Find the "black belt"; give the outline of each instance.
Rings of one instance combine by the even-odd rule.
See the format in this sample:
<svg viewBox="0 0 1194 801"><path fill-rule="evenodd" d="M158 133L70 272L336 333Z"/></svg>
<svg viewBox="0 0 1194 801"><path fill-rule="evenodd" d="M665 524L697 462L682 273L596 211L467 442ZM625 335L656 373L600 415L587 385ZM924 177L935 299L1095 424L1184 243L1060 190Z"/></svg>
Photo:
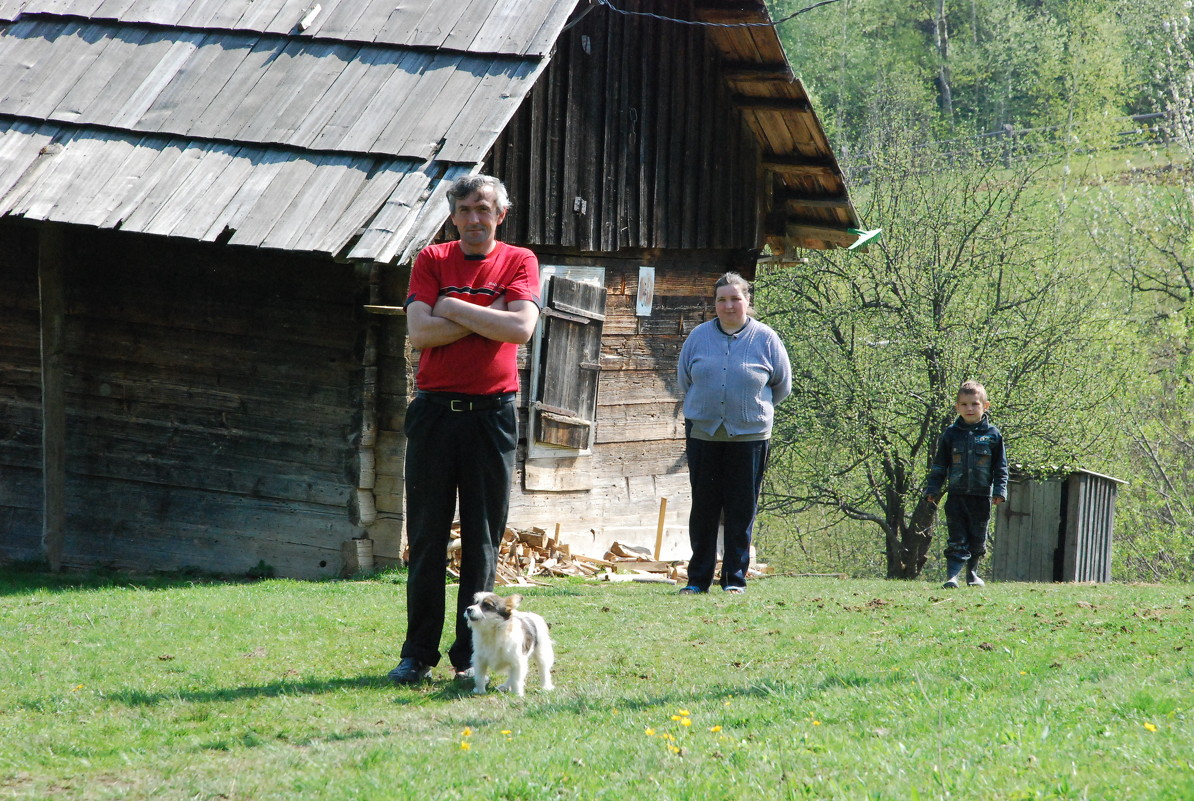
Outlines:
<svg viewBox="0 0 1194 801"><path fill-rule="evenodd" d="M517 393L506 393L495 395L469 395L450 393L419 391L417 397L446 408L454 412L461 412L487 410L494 410L514 401Z"/></svg>

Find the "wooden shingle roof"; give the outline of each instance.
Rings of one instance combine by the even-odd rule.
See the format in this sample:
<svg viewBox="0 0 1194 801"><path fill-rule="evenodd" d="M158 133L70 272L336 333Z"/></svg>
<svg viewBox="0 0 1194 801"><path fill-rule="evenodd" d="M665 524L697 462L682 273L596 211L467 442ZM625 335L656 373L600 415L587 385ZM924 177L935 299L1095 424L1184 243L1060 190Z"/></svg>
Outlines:
<svg viewBox="0 0 1194 801"><path fill-rule="evenodd" d="M352 260L405 261L438 231L448 213L442 192L454 178L476 170L545 67L577 0L0 0L0 215L255 247L321 253ZM768 222L772 248L844 246L854 240L844 229L858 226L840 171L802 85L793 78L773 27L708 29L724 58L725 76L760 143L777 188ZM705 21L770 21L764 0L700 3Z"/></svg>
<svg viewBox="0 0 1194 801"><path fill-rule="evenodd" d="M446 208L426 201L455 177L474 170L538 76L576 0L418 0L397 4L391 0L220 0L0 0L0 214L258 247L327 253L352 259L388 261L404 258L442 224Z"/></svg>

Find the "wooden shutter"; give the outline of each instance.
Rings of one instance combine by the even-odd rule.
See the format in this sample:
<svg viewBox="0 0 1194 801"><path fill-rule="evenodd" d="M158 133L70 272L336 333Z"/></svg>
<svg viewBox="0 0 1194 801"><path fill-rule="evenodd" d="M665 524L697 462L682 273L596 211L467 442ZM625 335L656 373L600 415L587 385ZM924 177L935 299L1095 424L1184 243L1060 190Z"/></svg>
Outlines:
<svg viewBox="0 0 1194 801"><path fill-rule="evenodd" d="M539 380L532 405L536 411L534 437L538 442L580 450L588 447L596 413L600 355L606 296L605 286L577 282L553 275L549 280L543 312L543 331L540 351Z"/></svg>

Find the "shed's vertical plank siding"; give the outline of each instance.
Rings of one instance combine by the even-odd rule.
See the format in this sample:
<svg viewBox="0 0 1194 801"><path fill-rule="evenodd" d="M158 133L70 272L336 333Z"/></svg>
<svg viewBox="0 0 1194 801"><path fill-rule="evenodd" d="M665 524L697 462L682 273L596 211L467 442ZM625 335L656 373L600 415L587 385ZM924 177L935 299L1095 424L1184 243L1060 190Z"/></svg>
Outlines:
<svg viewBox="0 0 1194 801"><path fill-rule="evenodd" d="M1015 479L1009 484L1009 500L1001 512L994 547L993 574L996 579L1027 581L1110 581L1115 498L1118 490L1115 479L1080 470L1063 479L1037 480Z"/></svg>

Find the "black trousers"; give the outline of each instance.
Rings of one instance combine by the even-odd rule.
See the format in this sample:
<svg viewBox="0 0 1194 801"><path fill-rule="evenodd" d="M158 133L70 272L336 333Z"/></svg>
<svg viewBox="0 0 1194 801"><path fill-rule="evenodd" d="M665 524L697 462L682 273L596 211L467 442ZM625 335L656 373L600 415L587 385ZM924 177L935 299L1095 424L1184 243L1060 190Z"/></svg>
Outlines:
<svg viewBox="0 0 1194 801"><path fill-rule="evenodd" d="M689 519L689 532L692 555L688 570L688 584L705 591L713 584L719 523L724 532L722 573L719 579L721 586L744 587L750 558L749 554L758 499L769 455L769 440L739 442L708 442L687 437L686 452L692 491L692 504Z"/></svg>
<svg viewBox="0 0 1194 801"><path fill-rule="evenodd" d="M973 496L948 493L944 509L947 523L948 539L944 554L946 558L965 562L973 558L983 556L986 552L987 535L993 500L988 496Z"/></svg>
<svg viewBox="0 0 1194 801"><path fill-rule="evenodd" d="M458 497L460 506L461 538L461 570L455 616L455 640L448 652L452 665L461 670L470 666L472 653L471 633L462 614L478 591L493 591L498 552L507 519L517 437L517 412L512 400L494 409L455 411L450 407L418 397L408 407L404 429L406 436L405 472L407 531L410 553L407 595L407 635L400 654L433 666L438 664L446 607L446 555Z"/></svg>

